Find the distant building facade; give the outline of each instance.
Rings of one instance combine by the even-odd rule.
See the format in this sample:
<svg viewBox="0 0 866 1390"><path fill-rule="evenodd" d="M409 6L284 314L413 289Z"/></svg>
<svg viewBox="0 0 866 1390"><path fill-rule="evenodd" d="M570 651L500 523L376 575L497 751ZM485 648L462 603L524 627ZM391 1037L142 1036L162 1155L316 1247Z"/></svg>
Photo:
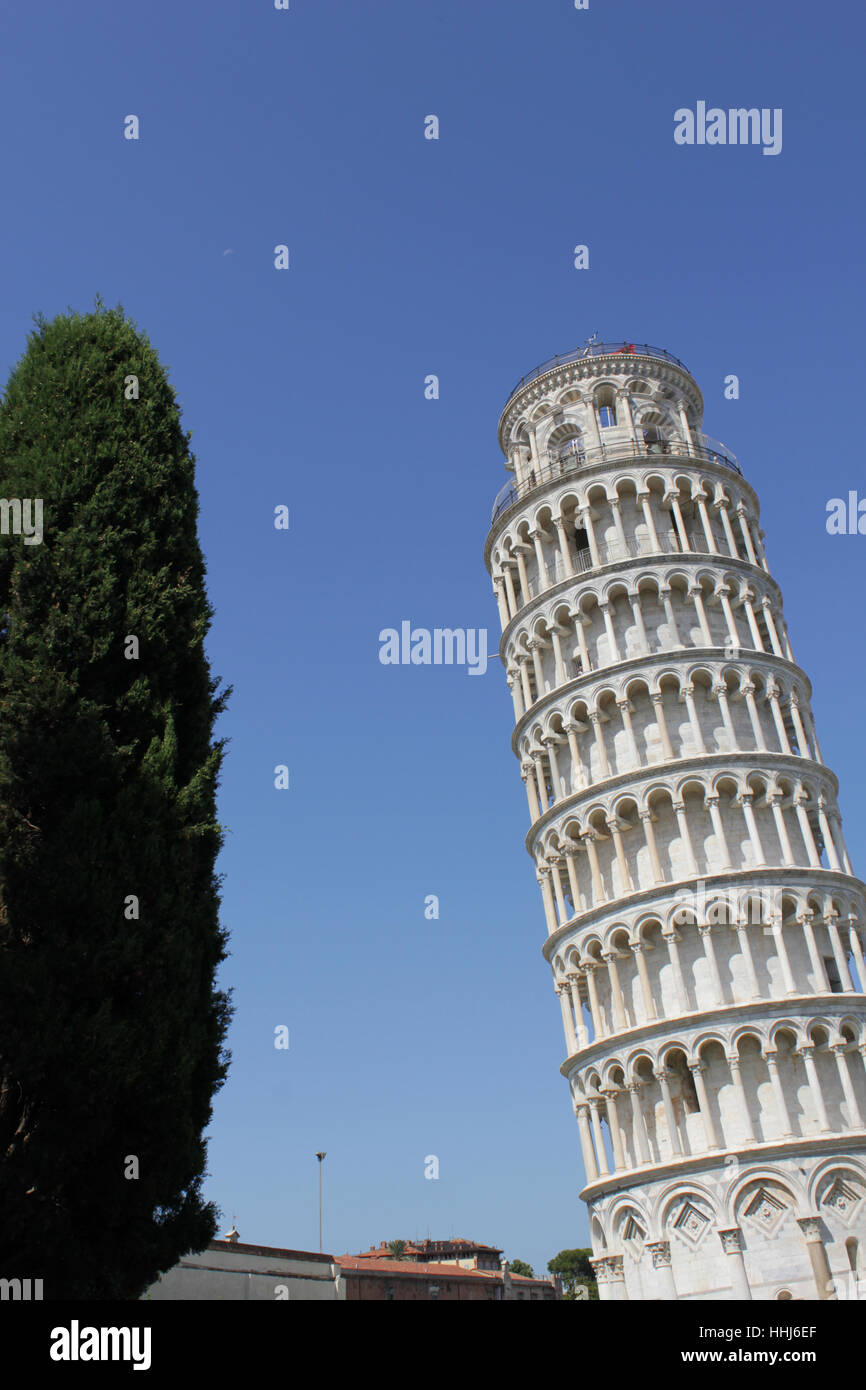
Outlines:
<svg viewBox="0 0 866 1390"><path fill-rule="evenodd" d="M395 1259L384 1243L360 1254L338 1256L242 1243L233 1237L212 1241L205 1251L186 1256L147 1290L142 1299L156 1301L458 1301L556 1300L562 1298L559 1279L534 1279L510 1274L507 1263L501 1264L501 1250L463 1240L407 1242L403 1259Z"/></svg>
<svg viewBox="0 0 866 1390"><path fill-rule="evenodd" d="M344 1255L336 1257L345 1287L345 1298L349 1301L556 1301L562 1298L560 1281L554 1277L542 1280L510 1274L507 1263L496 1269L468 1268L458 1262L420 1262L412 1256L406 1259L383 1258L378 1250L360 1255Z"/></svg>
<svg viewBox="0 0 866 1390"><path fill-rule="evenodd" d="M459 1264L462 1268L501 1271L503 1250L460 1238L452 1238L444 1241L425 1240L417 1242L406 1241L400 1260L421 1263ZM372 1247L355 1258L370 1260L393 1260L394 1256L387 1243L383 1241L378 1247Z"/></svg>

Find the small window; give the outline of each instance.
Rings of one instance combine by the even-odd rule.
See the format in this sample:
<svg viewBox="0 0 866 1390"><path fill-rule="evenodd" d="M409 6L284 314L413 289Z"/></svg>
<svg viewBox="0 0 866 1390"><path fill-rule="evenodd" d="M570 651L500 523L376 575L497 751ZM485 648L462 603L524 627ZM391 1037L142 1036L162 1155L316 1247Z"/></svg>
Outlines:
<svg viewBox="0 0 866 1390"><path fill-rule="evenodd" d="M614 412L612 407L608 405L602 405L599 411L599 420L602 428L614 426L616 422Z"/></svg>

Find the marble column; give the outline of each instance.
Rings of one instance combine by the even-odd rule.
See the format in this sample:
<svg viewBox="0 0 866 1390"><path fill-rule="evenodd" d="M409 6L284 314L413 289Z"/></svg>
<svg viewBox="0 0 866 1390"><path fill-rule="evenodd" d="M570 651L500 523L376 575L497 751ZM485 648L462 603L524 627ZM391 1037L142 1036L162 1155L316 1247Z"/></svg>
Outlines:
<svg viewBox="0 0 866 1390"><path fill-rule="evenodd" d="M633 1149L640 1164L646 1164L651 1161L646 1126L640 1103L639 1092L641 1088L641 1082L629 1082L627 1088L630 1098L632 1117Z"/></svg>
<svg viewBox="0 0 866 1390"><path fill-rule="evenodd" d="M560 1001L563 1024L565 1034L568 1056L572 1056L578 1049L577 1039L572 1016L570 991L566 985L558 984L554 989Z"/></svg>
<svg viewBox="0 0 866 1390"><path fill-rule="evenodd" d="M677 1293L672 1269L670 1241L665 1240L661 1241L648 1242L645 1247L651 1257L654 1270L656 1271L656 1284L659 1298L665 1301L673 1301L677 1299Z"/></svg>
<svg viewBox="0 0 866 1390"><path fill-rule="evenodd" d="M600 1097L590 1097L589 1101L591 1125L594 1138L600 1177L610 1176L610 1170L606 1154L601 1126L600 1107L602 1102Z"/></svg>
<svg viewBox="0 0 866 1390"><path fill-rule="evenodd" d="M663 1067L653 1072L658 1081L661 1091L671 1149L674 1154L684 1157L682 1141L676 1124L669 1082L670 1073Z"/></svg>
<svg viewBox="0 0 866 1390"><path fill-rule="evenodd" d="M582 971L570 972L567 976L567 981L570 991L574 1018L576 1025L578 1046L579 1050L585 1049L589 1044L586 1026L583 1014L583 1008L579 990L580 975Z"/></svg>
<svg viewBox="0 0 866 1390"><path fill-rule="evenodd" d="M639 817L643 825L646 844L649 851L654 882L658 884L664 882L664 875L660 861L653 826L655 818L650 810L639 811Z"/></svg>
<svg viewBox="0 0 866 1390"><path fill-rule="evenodd" d="M743 1133L748 1144L755 1143L755 1135L753 1126L739 1058L739 1054L728 1057L729 1067L733 1081L737 1091L740 1103Z"/></svg>
<svg viewBox="0 0 866 1390"><path fill-rule="evenodd" d="M817 1214L795 1219L805 1240L819 1300L824 1301L832 1298L834 1293L833 1282L821 1233L821 1217Z"/></svg>
<svg viewBox="0 0 866 1390"><path fill-rule="evenodd" d="M596 1181L599 1176L591 1134L589 1118L589 1105L585 1102L575 1105L575 1114L577 1119L581 1146L585 1170L588 1184Z"/></svg>
<svg viewBox="0 0 866 1390"><path fill-rule="evenodd" d="M815 1107L818 1122L819 1132L824 1133L832 1132L825 1106L822 1089L818 1075L814 1056L815 1048L813 1044L805 1044L794 1055L799 1055L803 1059L813 1103Z"/></svg>
<svg viewBox="0 0 866 1390"><path fill-rule="evenodd" d="M780 1133L772 1136L774 1139L794 1137L783 1088L778 1070L777 1054L774 1049L767 1048L764 1053L764 1057L767 1064L777 1109L780 1126Z"/></svg>
<svg viewBox="0 0 866 1390"><path fill-rule="evenodd" d="M605 1088L602 1093L606 1104L606 1113L614 1161L614 1171L622 1171L627 1167L624 1152L618 1114L616 1106L616 1097L618 1093L617 1088Z"/></svg>
<svg viewBox="0 0 866 1390"><path fill-rule="evenodd" d="M849 1115L849 1124L852 1129L863 1129L863 1121L851 1078L846 1051L846 1044L842 1043L831 1044L831 1051L833 1052Z"/></svg>
<svg viewBox="0 0 866 1390"><path fill-rule="evenodd" d="M664 698L661 692L651 693L650 697L655 713L657 726L662 746L663 756L666 761L671 761L675 758L669 735L664 709Z"/></svg>
<svg viewBox="0 0 866 1390"><path fill-rule="evenodd" d="M742 1301L751 1300L752 1296L744 1262L741 1231L739 1227L721 1228L718 1233L727 1259L731 1281L731 1290L735 1300Z"/></svg>
<svg viewBox="0 0 866 1390"><path fill-rule="evenodd" d="M681 1013L687 1013L690 1008L686 986L678 950L678 944L681 939L674 929L662 932L668 949L668 953L677 993L679 1006Z"/></svg>
<svg viewBox="0 0 866 1390"><path fill-rule="evenodd" d="M636 961L645 1018L644 1021L649 1022L654 1021L657 1017L645 955L645 948L643 942L635 941L631 947Z"/></svg>
<svg viewBox="0 0 866 1390"><path fill-rule="evenodd" d="M704 1077L706 1068L703 1062L697 1061L688 1064L693 1077L704 1127L707 1150L714 1150L720 1147L710 1107L709 1098Z"/></svg>

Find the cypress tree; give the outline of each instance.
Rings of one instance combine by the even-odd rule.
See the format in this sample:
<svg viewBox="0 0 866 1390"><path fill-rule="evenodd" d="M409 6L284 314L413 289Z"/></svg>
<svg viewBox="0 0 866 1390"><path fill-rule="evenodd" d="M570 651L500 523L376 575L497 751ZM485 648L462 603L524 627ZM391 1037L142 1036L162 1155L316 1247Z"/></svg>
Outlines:
<svg viewBox="0 0 866 1390"><path fill-rule="evenodd" d="M120 308L107 311L98 299L94 312L37 321L0 404L0 455L5 498L43 499L42 543L0 534L0 787L0 1276L43 1279L45 1299L133 1299L186 1252L203 1249L215 1232L217 1212L201 1195L207 1151L202 1135L230 1059L223 1045L232 1008L214 980L225 951L215 862L222 838L214 806L224 743L213 739L213 725L229 694L211 677L203 643L212 617L198 537L194 460L172 388L153 348Z"/></svg>

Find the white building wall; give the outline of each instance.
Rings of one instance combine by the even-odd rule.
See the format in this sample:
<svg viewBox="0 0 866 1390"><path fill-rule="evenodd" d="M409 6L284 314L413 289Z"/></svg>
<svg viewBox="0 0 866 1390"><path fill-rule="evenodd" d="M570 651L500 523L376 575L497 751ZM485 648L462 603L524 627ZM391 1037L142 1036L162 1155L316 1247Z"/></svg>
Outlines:
<svg viewBox="0 0 866 1390"><path fill-rule="evenodd" d="M148 1301L337 1301L345 1298L345 1288L339 1269L329 1256L322 1257L306 1252L292 1252L216 1241L205 1251L186 1257L159 1278L142 1297Z"/></svg>

